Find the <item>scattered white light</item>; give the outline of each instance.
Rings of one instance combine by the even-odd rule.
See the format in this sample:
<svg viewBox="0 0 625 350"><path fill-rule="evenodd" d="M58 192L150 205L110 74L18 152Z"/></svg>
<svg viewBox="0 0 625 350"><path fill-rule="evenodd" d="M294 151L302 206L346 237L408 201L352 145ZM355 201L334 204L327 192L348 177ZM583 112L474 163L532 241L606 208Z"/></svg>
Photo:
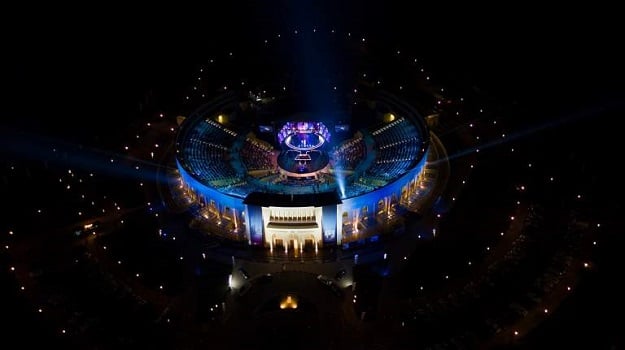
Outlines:
<svg viewBox="0 0 625 350"><path fill-rule="evenodd" d="M548 313L548 309L546 307L544 310L544 313Z"/></svg>
<svg viewBox="0 0 625 350"><path fill-rule="evenodd" d="M510 220L513 221L515 220L515 217L514 216L510 216Z"/></svg>
<svg viewBox="0 0 625 350"><path fill-rule="evenodd" d="M500 236L504 236L504 232L500 232Z"/></svg>

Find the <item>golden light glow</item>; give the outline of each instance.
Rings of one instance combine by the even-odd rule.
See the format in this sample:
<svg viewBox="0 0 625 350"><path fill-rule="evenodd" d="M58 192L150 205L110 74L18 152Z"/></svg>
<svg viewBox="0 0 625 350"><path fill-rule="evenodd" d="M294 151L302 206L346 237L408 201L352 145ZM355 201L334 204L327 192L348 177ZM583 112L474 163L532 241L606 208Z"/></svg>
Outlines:
<svg viewBox="0 0 625 350"><path fill-rule="evenodd" d="M390 113L386 113L384 116L384 121L387 122L391 122L395 120L396 118L396 116L394 114Z"/></svg>
<svg viewBox="0 0 625 350"><path fill-rule="evenodd" d="M227 123L227 116L221 114L219 115L218 115L216 119L219 123L224 124L226 121Z"/></svg>
<svg viewBox="0 0 625 350"><path fill-rule="evenodd" d="M297 299L293 296L291 295L287 295L280 303L280 309L297 309L298 305L297 303Z"/></svg>

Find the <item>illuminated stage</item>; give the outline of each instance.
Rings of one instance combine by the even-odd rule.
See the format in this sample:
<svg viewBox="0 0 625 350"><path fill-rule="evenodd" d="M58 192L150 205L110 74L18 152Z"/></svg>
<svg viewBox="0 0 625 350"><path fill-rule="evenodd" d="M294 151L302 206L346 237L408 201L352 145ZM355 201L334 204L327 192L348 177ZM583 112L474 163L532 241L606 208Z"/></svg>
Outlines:
<svg viewBox="0 0 625 350"><path fill-rule="evenodd" d="M356 108L342 114L342 123L311 113L296 111L259 125L248 122L258 118L264 110L276 107L242 95L226 94L199 108L182 123L176 144L176 160L180 176L180 185L197 203L198 211L210 230L234 239L245 240L251 245L284 250L316 250L323 246L344 244L377 236L383 227L392 223L398 211L407 210L411 202L424 194L425 171L430 147L430 134L422 117L410 106L395 96L381 91L373 91L355 102ZM345 133L351 127L353 134Z"/></svg>

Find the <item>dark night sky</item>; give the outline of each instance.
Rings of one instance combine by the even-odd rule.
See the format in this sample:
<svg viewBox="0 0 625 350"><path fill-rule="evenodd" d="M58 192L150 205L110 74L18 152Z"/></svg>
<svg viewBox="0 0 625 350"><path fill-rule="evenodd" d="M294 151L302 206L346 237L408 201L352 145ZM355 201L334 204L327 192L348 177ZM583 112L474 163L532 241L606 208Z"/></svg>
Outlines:
<svg viewBox="0 0 625 350"><path fill-rule="evenodd" d="M620 66L617 23L606 17L610 12L579 9L575 15L546 13L537 8L466 12L462 9L433 9L410 5L383 5L377 1L319 2L294 2L280 1L268 6L261 2L246 2L195 11L193 16L171 13L167 17L105 9L84 14L51 16L24 11L15 16L26 20L18 26L7 24L3 32L4 62L2 72L6 102L1 120L24 124L27 117L42 120L41 128L61 129L68 125L67 117L124 122L125 111L136 102L147 88L188 76L188 69L211 52L221 51L244 38L274 33L306 23L365 33L374 37L394 40L419 48L441 74L464 80L512 100L521 100L534 109L555 108L585 99L591 100L607 93L622 93L623 70Z"/></svg>
<svg viewBox="0 0 625 350"><path fill-rule="evenodd" d="M617 23L606 17L610 12L581 9L574 15L559 13L544 13L540 8L523 8L471 14L460 9L431 9L409 5L384 5L374 1L333 3L329 2L283 2L267 6L257 1L195 12L194 16L171 14L167 17L126 13L105 9L83 15L44 16L25 12L17 16L26 18L33 27L9 25L2 33L5 59L2 71L6 101L12 102L5 109L3 120L30 117L47 120L45 126L68 123L58 118L88 114L94 118L124 118L122 111L149 87L188 74L186 70L210 52L220 51L243 38L279 32L303 22L365 33L374 37L396 40L419 48L441 74L448 74L512 99L528 102L538 109L568 104L581 98L589 100L607 92L622 92L623 70L620 66Z"/></svg>

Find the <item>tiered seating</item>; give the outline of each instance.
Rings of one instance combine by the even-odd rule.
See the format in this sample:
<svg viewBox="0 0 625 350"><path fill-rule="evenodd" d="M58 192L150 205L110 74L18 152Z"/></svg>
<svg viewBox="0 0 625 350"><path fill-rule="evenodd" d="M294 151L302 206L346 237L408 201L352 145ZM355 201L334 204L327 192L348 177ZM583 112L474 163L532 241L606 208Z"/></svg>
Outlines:
<svg viewBox="0 0 625 350"><path fill-rule="evenodd" d="M340 169L344 169L353 170L364 158L366 154L366 146L362 137L360 136L349 140L340 145L336 149L333 153L334 167Z"/></svg>
<svg viewBox="0 0 625 350"><path fill-rule="evenodd" d="M275 165L272 157L273 147L267 143L254 137L247 137L242 148L240 153L241 159L248 171L257 170L265 170L270 171L274 169Z"/></svg>
<svg viewBox="0 0 625 350"><path fill-rule="evenodd" d="M255 188L254 186L245 181L241 181L239 178L238 182L235 183L224 188L222 188L223 191L231 194L241 196L245 196L254 190Z"/></svg>
<svg viewBox="0 0 625 350"><path fill-rule="evenodd" d="M218 186L227 186L237 181L236 173L228 163L226 158L229 148L237 134L236 132L232 131L209 119L195 127L190 135L186 138L186 142L182 147L185 157L184 161L190 169L192 173L204 181L213 182Z"/></svg>
<svg viewBox="0 0 625 350"><path fill-rule="evenodd" d="M376 143L376 150L377 150L375 163L367 172L368 175L390 179L394 178L402 174L412 166L419 152L420 142L419 134L413 124L403 118L401 118L376 130L371 133Z"/></svg>

